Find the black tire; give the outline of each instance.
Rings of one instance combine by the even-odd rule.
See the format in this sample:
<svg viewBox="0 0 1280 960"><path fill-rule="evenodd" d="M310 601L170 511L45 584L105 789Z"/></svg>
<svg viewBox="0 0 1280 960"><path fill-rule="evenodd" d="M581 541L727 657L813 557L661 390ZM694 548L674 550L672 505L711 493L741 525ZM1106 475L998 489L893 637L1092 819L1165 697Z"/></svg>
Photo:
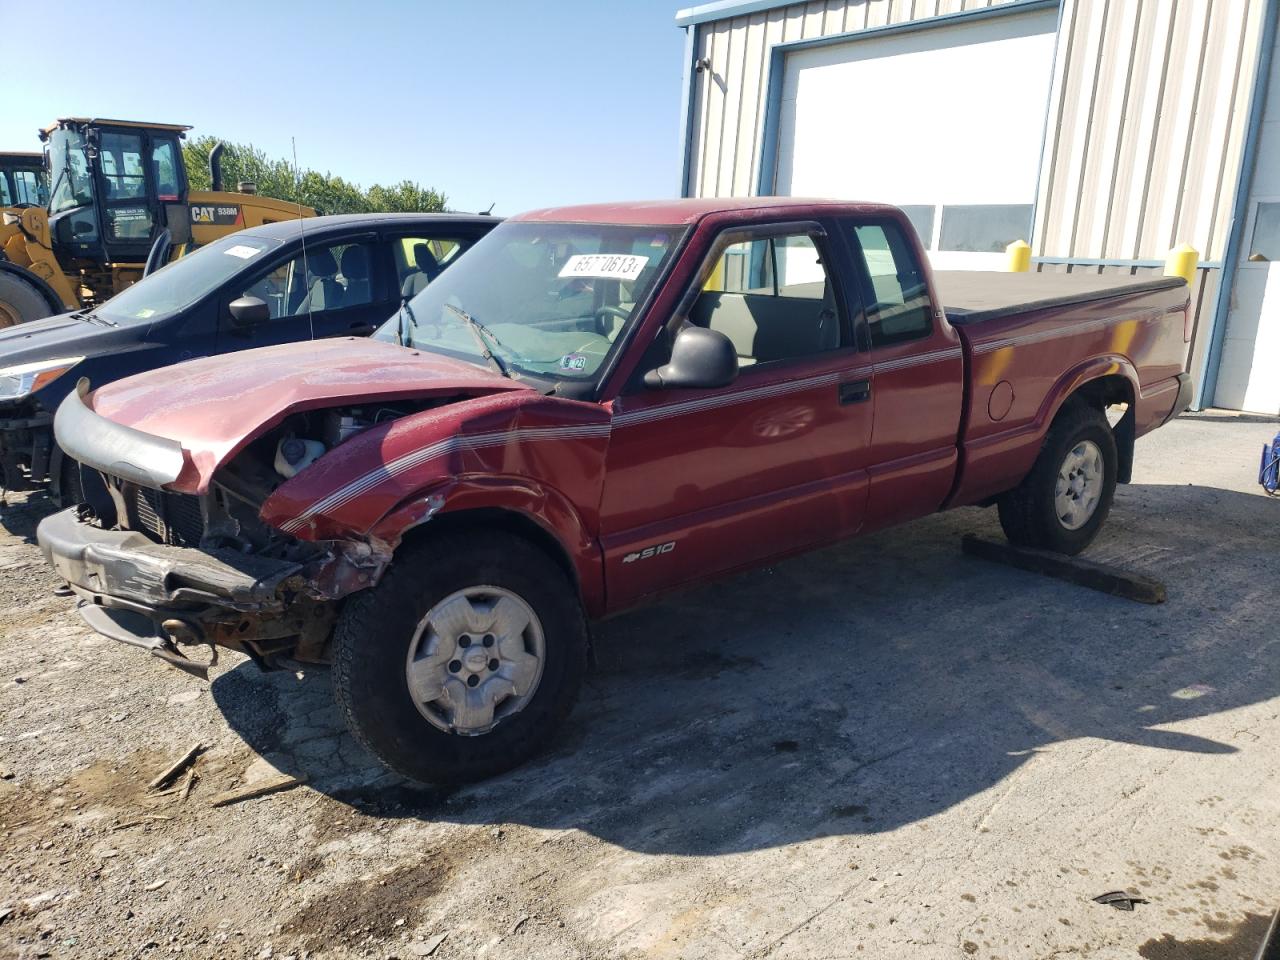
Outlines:
<svg viewBox="0 0 1280 960"><path fill-rule="evenodd" d="M66 507L77 506L85 501L85 492L80 463L69 457L64 455L61 461L60 474L58 489L59 506Z"/></svg>
<svg viewBox="0 0 1280 960"><path fill-rule="evenodd" d="M1052 424L1035 464L1019 486L1001 497L998 503L1000 523L1009 541L1017 545L1039 548L1067 555L1077 555L1093 541L1106 519L1113 501L1118 471L1118 455L1114 436L1103 412L1078 400L1071 400L1062 408ZM1058 515L1055 502L1059 471L1069 452L1084 441L1092 441L1101 453L1103 476L1101 494L1093 513L1085 523L1076 529L1070 529Z"/></svg>
<svg viewBox="0 0 1280 960"><path fill-rule="evenodd" d="M566 574L549 555L524 539L497 531L447 532L408 549L392 563L376 587L350 597L336 625L333 646L333 685L338 704L354 737L392 771L423 783L462 783L490 777L524 763L547 744L574 706L587 664L588 634L580 602ZM439 728L425 718L413 701L406 677L406 661L417 626L434 606L452 593L479 585L497 586L518 595L536 613L546 641L541 677L528 702L517 712L500 720L487 732L466 737Z"/></svg>
<svg viewBox="0 0 1280 960"><path fill-rule="evenodd" d="M38 288L19 277L7 272L0 272L0 329L50 316L53 312Z"/></svg>

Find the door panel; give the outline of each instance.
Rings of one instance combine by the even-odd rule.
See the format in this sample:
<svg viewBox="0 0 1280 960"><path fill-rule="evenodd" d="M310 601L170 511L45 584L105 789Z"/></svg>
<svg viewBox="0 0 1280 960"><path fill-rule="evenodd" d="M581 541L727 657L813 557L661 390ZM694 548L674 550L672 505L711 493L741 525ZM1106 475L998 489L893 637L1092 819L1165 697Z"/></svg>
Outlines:
<svg viewBox="0 0 1280 960"><path fill-rule="evenodd" d="M749 369L731 386L717 391L657 391L625 397L616 402L602 509L602 531L610 606L626 603L651 592L850 535L859 529L863 518L873 413L872 370L854 350L840 350L819 358Z"/></svg>

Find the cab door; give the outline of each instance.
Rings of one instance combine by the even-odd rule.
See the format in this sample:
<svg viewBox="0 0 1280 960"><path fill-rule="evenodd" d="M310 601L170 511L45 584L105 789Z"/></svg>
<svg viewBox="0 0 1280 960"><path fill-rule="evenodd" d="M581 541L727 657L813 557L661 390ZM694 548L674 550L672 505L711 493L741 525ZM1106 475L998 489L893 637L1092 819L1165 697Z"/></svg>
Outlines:
<svg viewBox="0 0 1280 960"><path fill-rule="evenodd" d="M856 291L840 283L848 250L824 223L806 222L724 232L719 237L699 276L700 293L686 297L687 316L673 318L670 331L687 322L717 330L734 341L741 372L730 386L712 390L651 390L638 385L616 400L600 517L610 606L623 605L649 593L808 548L856 532L863 523L874 406L871 364L855 343L853 319L859 310Z"/></svg>
<svg viewBox="0 0 1280 960"><path fill-rule="evenodd" d="M140 262L145 260L152 244L156 230L157 212L154 187L149 187L151 179L147 169L147 139L142 132L103 128L96 131L97 166L103 239L108 261L116 262Z"/></svg>

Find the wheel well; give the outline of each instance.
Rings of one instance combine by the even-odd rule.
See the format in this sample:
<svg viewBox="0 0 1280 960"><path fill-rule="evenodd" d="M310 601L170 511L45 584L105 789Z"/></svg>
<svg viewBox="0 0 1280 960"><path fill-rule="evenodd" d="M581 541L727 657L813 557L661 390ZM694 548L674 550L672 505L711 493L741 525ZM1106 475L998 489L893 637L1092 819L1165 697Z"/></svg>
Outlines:
<svg viewBox="0 0 1280 960"><path fill-rule="evenodd" d="M1120 404L1127 405L1123 416L1111 424L1117 447L1118 461L1117 482L1130 483L1134 458L1135 426L1134 392L1132 384L1125 376L1113 374L1090 381L1078 387L1062 406L1078 400L1106 414L1107 407Z"/></svg>
<svg viewBox="0 0 1280 960"><path fill-rule="evenodd" d="M559 540L538 523L524 514L500 508L480 508L441 513L425 523L410 530L405 536L403 543L408 544L422 543L446 532L457 532L463 529L499 530L528 541L546 553L563 569L576 591L580 592L578 572L571 558Z"/></svg>
<svg viewBox="0 0 1280 960"><path fill-rule="evenodd" d="M1094 407L1104 411L1107 406L1123 403L1132 406L1134 398L1132 384L1124 375L1113 374L1089 381L1079 386L1069 399L1081 398Z"/></svg>

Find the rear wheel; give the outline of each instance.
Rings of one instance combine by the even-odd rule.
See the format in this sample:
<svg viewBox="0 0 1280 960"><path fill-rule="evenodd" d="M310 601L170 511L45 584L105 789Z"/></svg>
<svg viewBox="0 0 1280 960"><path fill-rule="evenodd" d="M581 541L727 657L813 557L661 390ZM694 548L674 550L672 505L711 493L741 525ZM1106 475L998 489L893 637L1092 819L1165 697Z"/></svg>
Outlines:
<svg viewBox="0 0 1280 960"><path fill-rule="evenodd" d="M557 563L528 541L495 531L440 536L397 559L376 587L348 600L334 633L334 693L355 737L396 773L424 782L463 782L491 776L524 762L546 744L573 707L586 665L587 632L575 591Z"/></svg>
<svg viewBox="0 0 1280 960"><path fill-rule="evenodd" d="M1069 401L1055 419L1033 468L1019 487L1003 496L999 502L999 515L1003 530L1012 543L1075 556L1093 541L1109 513L1116 485L1118 458L1114 436L1103 412L1080 401Z"/></svg>
<svg viewBox="0 0 1280 960"><path fill-rule="evenodd" d="M51 315L51 310L44 297L36 287L19 277L8 273L0 273L0 328L8 327L38 319Z"/></svg>

